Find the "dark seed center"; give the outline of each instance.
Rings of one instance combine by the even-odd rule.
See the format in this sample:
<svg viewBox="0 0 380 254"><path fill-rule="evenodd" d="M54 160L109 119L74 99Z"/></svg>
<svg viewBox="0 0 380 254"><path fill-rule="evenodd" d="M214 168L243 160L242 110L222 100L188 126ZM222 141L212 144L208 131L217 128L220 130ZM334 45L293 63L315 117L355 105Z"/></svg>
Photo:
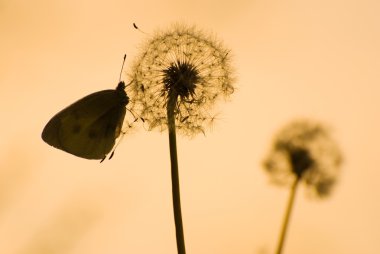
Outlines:
<svg viewBox="0 0 380 254"><path fill-rule="evenodd" d="M295 149L290 152L290 159L292 166L293 171L298 177L302 177L302 174L311 167L312 167L313 163L313 159L311 157L309 153L306 149L295 148Z"/></svg>
<svg viewBox="0 0 380 254"><path fill-rule="evenodd" d="M199 73L195 66L186 62L177 61L173 63L166 69L162 72L164 73L163 78L164 87L163 92L170 96L174 95L175 96L179 96L184 99L188 99L195 95L195 90L196 86L199 81L200 77L199 78Z"/></svg>

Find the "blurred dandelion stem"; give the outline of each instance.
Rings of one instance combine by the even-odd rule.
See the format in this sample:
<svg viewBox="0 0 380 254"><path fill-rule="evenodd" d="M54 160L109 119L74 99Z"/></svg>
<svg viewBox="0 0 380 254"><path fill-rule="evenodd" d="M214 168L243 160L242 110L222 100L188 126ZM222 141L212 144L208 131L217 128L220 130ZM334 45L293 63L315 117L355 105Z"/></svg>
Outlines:
<svg viewBox="0 0 380 254"><path fill-rule="evenodd" d="M281 254L282 252L283 247L286 235L290 217L292 210L295 198L296 192L298 185L299 181L301 180L300 177L296 177L292 186L291 187L290 195L289 198L283 223L279 239L278 243L277 248L276 254Z"/></svg>
<svg viewBox="0 0 380 254"><path fill-rule="evenodd" d="M176 139L175 112L177 101L177 95L171 94L167 105L167 115L169 135L170 156L171 164L172 190L173 206L176 234L177 248L178 254L186 254L183 228L180 196L179 173L178 170L177 146Z"/></svg>

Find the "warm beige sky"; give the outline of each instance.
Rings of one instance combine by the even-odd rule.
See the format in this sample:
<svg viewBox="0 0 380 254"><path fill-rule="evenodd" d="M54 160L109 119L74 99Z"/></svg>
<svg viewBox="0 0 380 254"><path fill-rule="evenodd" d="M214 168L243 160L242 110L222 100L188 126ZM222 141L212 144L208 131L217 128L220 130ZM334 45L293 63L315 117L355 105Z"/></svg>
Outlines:
<svg viewBox="0 0 380 254"><path fill-rule="evenodd" d="M310 200L302 188L298 194L284 253L300 254L339 253L380 253L380 222L379 147L380 53L380 2L374 0L354 1L263 1L233 1L228 2L197 0L184 2L178 1L94 1L2 0L0 4L0 104L3 123L0 140L0 254L68 253L73 254L96 253L176 253L174 227L172 215L168 145L166 133L140 131L124 137L112 160L99 163L78 158L46 145L39 137L44 126L55 113L76 100L92 92L116 87L123 53L127 53L126 71L136 52L137 45L147 36L132 29L135 21L146 33L180 20L212 31L232 49L238 78L237 91L231 102L220 106L221 116L213 131L193 139L179 138L179 159L185 236L188 253L205 254L262 254L273 253L289 191L270 184L260 164L270 145L272 135L285 124L297 117L309 117L328 123L345 156L345 162L337 187L329 199L320 201Z"/></svg>

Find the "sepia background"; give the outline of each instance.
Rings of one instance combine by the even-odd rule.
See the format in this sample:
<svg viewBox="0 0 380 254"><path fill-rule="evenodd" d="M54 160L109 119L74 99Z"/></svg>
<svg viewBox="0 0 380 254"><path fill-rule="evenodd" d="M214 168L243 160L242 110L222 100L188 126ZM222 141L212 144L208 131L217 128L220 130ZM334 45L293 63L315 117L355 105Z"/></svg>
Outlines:
<svg viewBox="0 0 380 254"><path fill-rule="evenodd" d="M1 112L0 157L0 254L85 253L142 253L175 254L176 248L171 199L170 170L167 133L137 131L124 137L113 158L102 163L79 158L50 147L40 137L43 127L56 112L91 92L117 87L123 53L127 54L125 72L136 55L140 43L158 28L164 28L177 21L196 25L200 28L215 33L232 51L237 80L237 89L230 102L219 105L219 119L211 131L191 139L179 136L178 143L183 217L187 252L201 254L265 254L274 252L289 191L271 184L262 167L262 161L270 146L274 133L291 120L305 117L326 122L344 154L344 164L334 192L327 200L312 199L300 187L292 216L284 253L302 254L335 253L380 253L380 158L379 154L380 62L380 2L373 0L286 1L266 0L207 1L203 0L181 1L100 1L0 0L0 104ZM147 35L132 28L134 21Z"/></svg>

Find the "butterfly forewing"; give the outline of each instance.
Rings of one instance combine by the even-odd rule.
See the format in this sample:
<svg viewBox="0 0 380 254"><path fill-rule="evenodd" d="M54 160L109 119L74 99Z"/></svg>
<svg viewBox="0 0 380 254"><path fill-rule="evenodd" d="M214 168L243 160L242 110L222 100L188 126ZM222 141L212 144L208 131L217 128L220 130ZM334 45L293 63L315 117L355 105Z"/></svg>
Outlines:
<svg viewBox="0 0 380 254"><path fill-rule="evenodd" d="M115 90L105 90L91 94L83 98L64 109L55 115L44 128L42 135L43 140L49 144L57 148L80 157L90 159L103 159L111 150L115 144L115 140L120 134L126 111L125 107L128 102L128 98L124 90L118 88Z"/></svg>

